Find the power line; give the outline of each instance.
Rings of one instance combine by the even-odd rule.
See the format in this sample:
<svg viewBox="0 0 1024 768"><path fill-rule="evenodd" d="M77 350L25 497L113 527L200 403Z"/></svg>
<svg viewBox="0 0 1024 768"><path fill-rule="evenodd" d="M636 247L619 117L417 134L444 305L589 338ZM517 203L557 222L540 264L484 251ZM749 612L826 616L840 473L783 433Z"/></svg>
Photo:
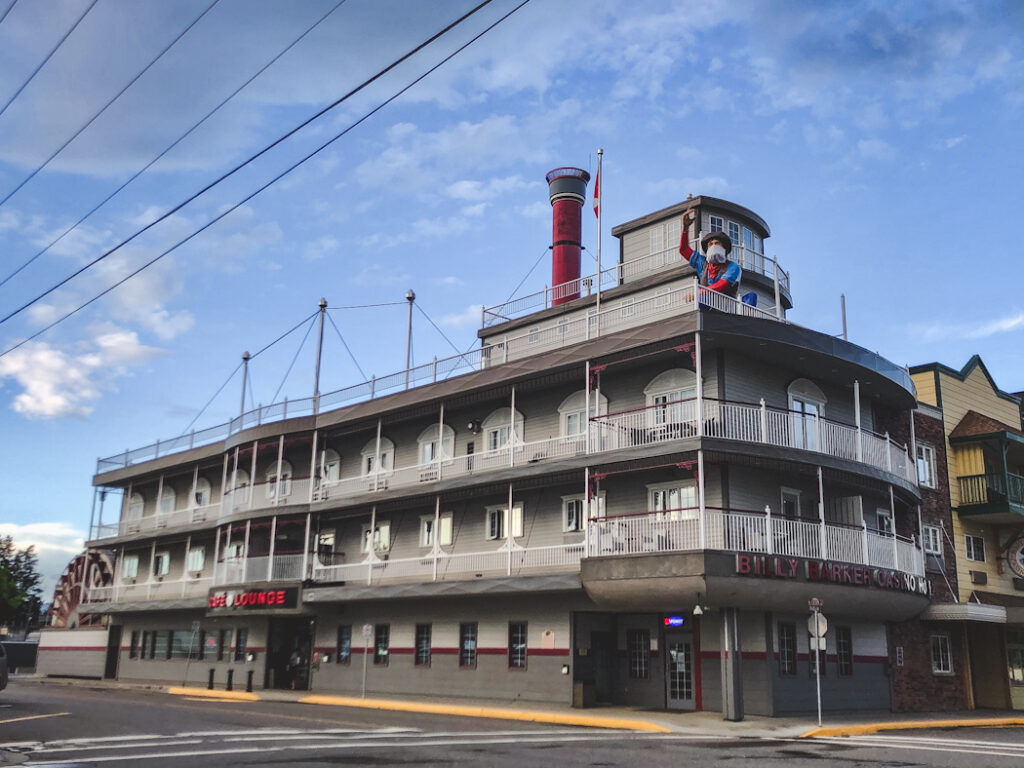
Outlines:
<svg viewBox="0 0 1024 768"><path fill-rule="evenodd" d="M42 163L0 200L0 207L4 204L26 184L30 181L96 120L158 61L208 13L220 0L214 0L155 57L110 99L97 112Z"/></svg>
<svg viewBox="0 0 1024 768"><path fill-rule="evenodd" d="M232 206L189 235L82 304L58 318L43 328L0 353L0 358L19 348L90 305L201 233L253 198L345 135L389 104L475 42L488 32L531 1L523 0L519 4L439 62L339 133ZM65 283L66 279L29 303L4 318L0 318L1 324ZM129 241L125 241L94 261L93 264ZM84 267L79 273L89 266Z"/></svg>
<svg viewBox="0 0 1024 768"><path fill-rule="evenodd" d="M165 220L205 193L257 159L318 118L347 100L458 25L492 1L485 0L474 8L341 97L245 160L152 221L118 244L100 255L23 305L0 319L0 324L4 323L126 245L157 224ZM331 143L328 142L271 181L273 183ZM196 234L238 207L239 203L195 233ZM264 189L268 184L246 199L250 199ZM375 109L362 119L374 113ZM190 239L186 238L179 245ZM339 138L344 132L334 138ZM358 122L349 127L354 127Z"/></svg>
<svg viewBox="0 0 1024 768"><path fill-rule="evenodd" d="M34 78L77 27L99 0L93 0L84 11L37 67L0 109L0 117L5 112L10 105L21 93Z"/></svg>
<svg viewBox="0 0 1024 768"><path fill-rule="evenodd" d="M48 244L0 281L0 287L10 280L58 243L108 202L202 125L240 92L302 40L348 0L340 0L300 35L201 118L144 166L125 181L106 197Z"/></svg>

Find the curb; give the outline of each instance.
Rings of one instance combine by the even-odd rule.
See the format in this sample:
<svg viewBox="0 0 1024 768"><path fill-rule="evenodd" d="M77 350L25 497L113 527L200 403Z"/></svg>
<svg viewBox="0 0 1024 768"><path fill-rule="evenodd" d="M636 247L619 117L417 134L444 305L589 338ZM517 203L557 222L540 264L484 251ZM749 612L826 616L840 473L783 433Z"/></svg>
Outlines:
<svg viewBox="0 0 1024 768"><path fill-rule="evenodd" d="M646 721L638 720L532 711L524 711L486 707L421 703L412 702L315 695L299 699L300 703L321 705L354 707L385 710L511 720L566 725L666 733L672 733L671 729Z"/></svg>
<svg viewBox="0 0 1024 768"><path fill-rule="evenodd" d="M261 701L260 697L253 693L218 690L212 690L200 688L178 687L169 687L166 692L172 695L185 696L196 698L203 698L215 700L248 701Z"/></svg>
<svg viewBox="0 0 1024 768"><path fill-rule="evenodd" d="M1024 726L1024 718L1017 718L982 718L892 722L816 728L802 734L799 738L839 737L861 735L891 730L982 727Z"/></svg>

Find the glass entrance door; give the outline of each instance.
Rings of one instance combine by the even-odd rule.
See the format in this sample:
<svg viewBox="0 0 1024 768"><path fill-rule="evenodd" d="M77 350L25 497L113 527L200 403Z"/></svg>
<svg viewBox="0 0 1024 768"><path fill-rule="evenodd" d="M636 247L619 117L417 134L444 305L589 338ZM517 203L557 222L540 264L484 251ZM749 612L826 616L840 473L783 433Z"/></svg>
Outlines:
<svg viewBox="0 0 1024 768"><path fill-rule="evenodd" d="M666 673L667 705L668 709L687 710L695 710L695 700L693 666L693 636L689 633L667 632L665 640L666 650Z"/></svg>

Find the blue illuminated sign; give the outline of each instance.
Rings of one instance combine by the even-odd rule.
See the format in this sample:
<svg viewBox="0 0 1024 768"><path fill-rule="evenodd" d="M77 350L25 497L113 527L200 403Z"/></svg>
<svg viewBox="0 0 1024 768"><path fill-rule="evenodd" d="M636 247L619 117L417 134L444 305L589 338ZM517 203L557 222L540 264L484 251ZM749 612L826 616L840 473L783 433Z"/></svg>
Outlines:
<svg viewBox="0 0 1024 768"><path fill-rule="evenodd" d="M663 620L664 625L668 627L682 627L685 622L685 618L682 616L666 616Z"/></svg>

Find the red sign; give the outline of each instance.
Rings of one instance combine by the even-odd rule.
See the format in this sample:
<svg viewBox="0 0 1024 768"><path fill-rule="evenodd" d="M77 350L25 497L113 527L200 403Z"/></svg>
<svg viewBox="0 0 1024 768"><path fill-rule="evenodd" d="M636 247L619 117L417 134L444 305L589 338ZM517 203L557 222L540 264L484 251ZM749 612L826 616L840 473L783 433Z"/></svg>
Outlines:
<svg viewBox="0 0 1024 768"><path fill-rule="evenodd" d="M799 558L745 554L736 554L736 573L740 575L789 579L801 579L811 582L821 582L845 585L874 587L930 595L930 585L925 577L881 568L820 560L804 560Z"/></svg>
<svg viewBox="0 0 1024 768"><path fill-rule="evenodd" d="M298 589L294 587L277 589L259 589L239 591L227 591L211 594L208 599L208 610L230 610L235 609L248 610L294 608L298 607Z"/></svg>

